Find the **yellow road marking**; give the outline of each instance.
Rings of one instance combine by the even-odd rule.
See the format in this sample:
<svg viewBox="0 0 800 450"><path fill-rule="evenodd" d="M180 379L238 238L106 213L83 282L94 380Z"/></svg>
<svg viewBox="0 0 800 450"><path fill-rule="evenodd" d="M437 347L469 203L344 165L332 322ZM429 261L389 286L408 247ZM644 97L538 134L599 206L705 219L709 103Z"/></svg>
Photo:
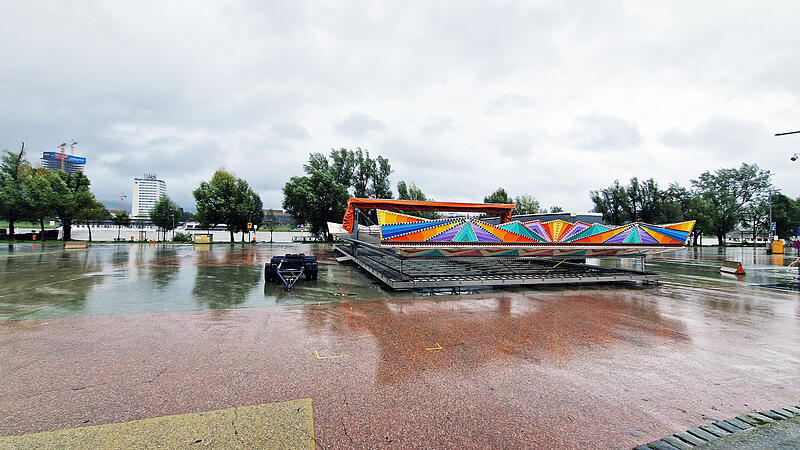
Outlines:
<svg viewBox="0 0 800 450"><path fill-rule="evenodd" d="M442 350L443 348L437 341L436 343L436 347L426 348L424 349L429 351L434 350Z"/></svg>
<svg viewBox="0 0 800 450"><path fill-rule="evenodd" d="M0 449L24 448L67 449L146 448L189 448L193 445L205 447L230 448L315 448L311 398L290 401L160 417L121 423L115 423L12 436L0 437Z"/></svg>
<svg viewBox="0 0 800 450"><path fill-rule="evenodd" d="M566 261L565 259L564 259L546 271L545 273L549 273L549 272L557 267Z"/></svg>
<svg viewBox="0 0 800 450"><path fill-rule="evenodd" d="M320 356L318 352L319 351L315 351L315 356L316 354L317 359L326 359L339 358L346 357L349 355L345 355L327 356Z"/></svg>

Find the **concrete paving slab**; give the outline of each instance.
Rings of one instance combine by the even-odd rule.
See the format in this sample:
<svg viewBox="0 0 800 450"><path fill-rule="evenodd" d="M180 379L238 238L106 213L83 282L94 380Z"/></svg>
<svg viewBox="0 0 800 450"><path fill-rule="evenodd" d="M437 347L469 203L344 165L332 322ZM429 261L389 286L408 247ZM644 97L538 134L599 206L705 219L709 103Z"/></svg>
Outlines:
<svg viewBox="0 0 800 450"><path fill-rule="evenodd" d="M759 424L763 423L767 423L775 421L776 419L768 416L762 413L758 413L752 412L754 413L749 413L746 415L754 419L759 422ZM781 420L783 418L778 416L777 420Z"/></svg>
<svg viewBox="0 0 800 450"><path fill-rule="evenodd" d="M713 423L713 425L726 431L730 433L733 433L741 430L740 428L724 422L725 421L718 421Z"/></svg>
<svg viewBox="0 0 800 450"><path fill-rule="evenodd" d="M700 428L708 432L717 436L724 436L731 433L723 429L711 424L707 424L705 425L701 425Z"/></svg>
<svg viewBox="0 0 800 450"><path fill-rule="evenodd" d="M725 449L749 450L772 449L795 449L800 448L800 417L795 417L785 420L777 421L732 434L719 439L707 445L704 449L712 450Z"/></svg>
<svg viewBox="0 0 800 450"><path fill-rule="evenodd" d="M691 449L695 445L691 445L673 436L667 436L660 439L665 442L666 442L676 448L682 450L686 450Z"/></svg>
<svg viewBox="0 0 800 450"><path fill-rule="evenodd" d="M776 408L771 410L771 411L783 416L787 418L793 417L795 414L792 412L784 408Z"/></svg>
<svg viewBox="0 0 800 450"><path fill-rule="evenodd" d="M757 426L762 423L762 422L754 418L747 415L740 415L735 418L737 419L748 424L752 426Z"/></svg>
<svg viewBox="0 0 800 450"><path fill-rule="evenodd" d="M697 446L702 445L707 443L708 441L700 438L694 435L684 431L673 434L678 438L693 445Z"/></svg>
<svg viewBox="0 0 800 450"><path fill-rule="evenodd" d="M723 422L725 422L734 426L740 429L744 430L752 427L752 425L740 419L736 418L731 418L733 419L727 419Z"/></svg>
<svg viewBox="0 0 800 450"><path fill-rule="evenodd" d="M786 418L787 417L783 415L769 410L765 410L767 411L761 411L760 414L774 420L782 420Z"/></svg>
<svg viewBox="0 0 800 450"><path fill-rule="evenodd" d="M718 436L709 432L705 430L700 427L693 427L688 429L687 428L687 432L693 435L706 441L712 441L718 438Z"/></svg>
<svg viewBox="0 0 800 450"><path fill-rule="evenodd" d="M291 401L250 406L244 406L204 412L160 417L128 422L92 426L14 436L0 437L0 449L34 448L41 449L71 449L154 448L188 448L192 446L218 448L315 448L311 399L300 399Z"/></svg>
<svg viewBox="0 0 800 450"><path fill-rule="evenodd" d="M675 450L678 448L662 440L657 440L659 441L655 441L648 443L648 446L657 450Z"/></svg>

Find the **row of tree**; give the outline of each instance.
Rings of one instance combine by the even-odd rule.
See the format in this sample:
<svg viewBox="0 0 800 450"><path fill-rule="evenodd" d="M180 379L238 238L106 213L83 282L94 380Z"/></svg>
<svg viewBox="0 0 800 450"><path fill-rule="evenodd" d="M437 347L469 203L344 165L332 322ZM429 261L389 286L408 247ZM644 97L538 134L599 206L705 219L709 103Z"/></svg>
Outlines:
<svg viewBox="0 0 800 450"><path fill-rule="evenodd" d="M292 177L283 188L283 207L294 219L297 223L306 223L313 234L327 234L327 222L341 222L349 197L390 199L394 196L389 179L392 170L388 159L381 156L372 158L368 151L358 148L354 150L342 148L332 149L328 157L320 153L313 153L309 155L308 163L303 166L306 176ZM521 195L512 200L503 187L484 198L485 203L516 203L516 214L530 214L547 212L532 195ZM426 196L423 191L412 182L402 180L397 183L397 198L403 200L427 201L432 199ZM410 214L432 219L440 217L435 211L411 211ZM377 221L374 211L366 213L366 218L374 223ZM553 205L549 212L562 212L561 208Z"/></svg>
<svg viewBox="0 0 800 450"><path fill-rule="evenodd" d="M44 237L44 222L46 218L55 217L62 223L64 240L69 240L71 236L71 228L74 223L83 223L88 224L102 219L108 216L108 212L103 204L96 199L90 188L90 181L81 171L69 175L63 171L52 171L40 168L34 168L24 159L24 146L18 153L5 152L0 159L0 216L9 221L9 234L13 237L15 230L15 222L22 220L32 220L39 223ZM89 231L91 241L91 227Z"/></svg>
<svg viewBox="0 0 800 450"><path fill-rule="evenodd" d="M108 220L118 226L118 240L120 227L129 226L134 222L144 225L144 219L133 220L126 211L116 211L112 217L103 204L96 199L90 188L91 182L83 172L69 173L31 167L22 148L19 152L4 152L0 160L0 217L9 221L9 235L14 236L16 221L31 220L39 223L44 237L45 219L54 218L62 224L63 240L70 240L73 223L87 224L91 241L91 223ZM166 236L166 230L174 230L177 224L188 219L195 219L204 227L212 227L225 223L233 241L235 232L242 232L242 241L245 232L249 231L248 225L257 226L264 222L261 198L249 186L247 182L224 170L218 170L209 182L203 182L193 192L197 205L197 216L188 214L167 196L162 196L150 211L149 218ZM275 227L274 214L272 220L268 220L268 227Z"/></svg>
<svg viewBox="0 0 800 450"><path fill-rule="evenodd" d="M602 213L606 222L617 225L637 221L652 223L672 223L687 220L696 220L694 243L704 234L711 234L717 237L719 245L723 245L727 234L737 229L746 230L753 242L757 237L769 233L770 200L772 204L772 217L777 226L776 233L779 237L786 239L796 235L796 227L800 225L800 198L795 200L776 192L771 180L771 172L761 169L755 164L743 163L740 167L719 169L713 172L707 171L691 181L691 188L685 188L674 182L664 190L651 178L642 182L634 176L627 185L621 185L617 179L611 186L590 193L595 211Z"/></svg>
<svg viewBox="0 0 800 450"><path fill-rule="evenodd" d="M517 196L512 200L504 188L500 187L495 191L484 198L484 203L515 204L514 214L519 215L553 213L563 212L562 208L558 206L552 206L548 209L541 206L540 202L532 195L528 194Z"/></svg>

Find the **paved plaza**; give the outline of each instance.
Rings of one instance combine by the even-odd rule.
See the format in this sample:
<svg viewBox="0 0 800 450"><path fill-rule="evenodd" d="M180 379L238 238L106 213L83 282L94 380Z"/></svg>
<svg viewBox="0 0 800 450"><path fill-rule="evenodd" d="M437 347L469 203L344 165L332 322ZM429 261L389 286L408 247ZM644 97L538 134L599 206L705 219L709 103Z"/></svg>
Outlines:
<svg viewBox="0 0 800 450"><path fill-rule="evenodd" d="M168 445L251 446L253 442L325 448L360 447L498 447L629 448L708 422L797 403L800 395L800 293L785 266L797 256L766 256L761 249L689 249L646 261L646 269L663 275L660 284L489 290L456 295L389 291L354 266L337 265L324 245L261 245L253 246L93 245L87 250L65 251L56 246L15 245L0 249L0 437L0 447L74 437L111 446L120 435ZM263 281L263 265L271 256L301 251L320 258L319 281L301 281L291 294ZM718 270L724 258L742 260L748 273L742 278L723 276ZM614 263L635 269L640 262L631 260Z"/></svg>

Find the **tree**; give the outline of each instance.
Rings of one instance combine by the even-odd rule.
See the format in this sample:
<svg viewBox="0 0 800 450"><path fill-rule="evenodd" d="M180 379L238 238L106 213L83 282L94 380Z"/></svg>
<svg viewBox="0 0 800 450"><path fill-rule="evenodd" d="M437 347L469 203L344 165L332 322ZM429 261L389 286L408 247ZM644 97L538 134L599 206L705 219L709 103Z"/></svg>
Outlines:
<svg viewBox="0 0 800 450"><path fill-rule="evenodd" d="M520 215L535 214L540 213L542 210L540 202L534 198L535 197L529 194L524 194L515 198L515 204L516 206L515 210L516 214Z"/></svg>
<svg viewBox="0 0 800 450"><path fill-rule="evenodd" d="M152 223L158 227L164 235L164 240L166 240L166 234L167 230L173 230L175 222L179 217L179 206L167 196L163 194L154 205L149 214Z"/></svg>
<svg viewBox="0 0 800 450"><path fill-rule="evenodd" d="M724 245L725 235L736 227L744 218L744 207L761 196L771 187L771 172L760 169L757 165L743 163L739 168L719 169L715 173L705 172L700 175L697 180L692 180L693 185L699 195L705 198L714 208L710 231L714 232L718 240L719 245Z"/></svg>
<svg viewBox="0 0 800 450"><path fill-rule="evenodd" d="M743 227L749 229L752 239L752 243L755 243L757 236L761 233L766 233L769 228L769 198L759 198L754 200L744 206L742 211L743 217L742 223Z"/></svg>
<svg viewBox="0 0 800 450"><path fill-rule="evenodd" d="M602 214L605 222L615 225L620 225L627 221L629 217L628 210L628 199L626 189L620 185L618 179L610 186L598 191L590 191L590 197L595 205L594 211Z"/></svg>
<svg viewBox="0 0 800 450"><path fill-rule="evenodd" d="M484 203L507 204L515 203L511 199L507 193L504 188L500 187L496 191L489 195L484 198Z"/></svg>
<svg viewBox="0 0 800 450"><path fill-rule="evenodd" d="M56 172L59 181L52 184L58 200L54 206L55 213L62 225L62 237L65 242L71 240L71 228L73 221L80 222L84 220L93 220L94 214L99 213L96 200L89 189L91 182L82 171L69 174L63 171Z"/></svg>
<svg viewBox="0 0 800 450"><path fill-rule="evenodd" d="M270 243L274 242L273 241L273 232L277 226L277 222L275 214L273 209L269 209L265 217L264 222L266 228L270 233Z"/></svg>
<svg viewBox="0 0 800 450"><path fill-rule="evenodd" d="M691 193L685 188L676 183L672 183L666 190L661 192L661 207L660 216L654 223L677 223L685 220L690 209Z"/></svg>
<svg viewBox="0 0 800 450"><path fill-rule="evenodd" d="M323 234L327 237L327 221L340 221L344 213L349 195L345 187L334 179L333 175L327 172L317 172L309 177L292 177L283 188L284 199L283 204L284 209L294 218L297 223L304 223L308 225L312 233L318 235Z"/></svg>
<svg viewBox="0 0 800 450"><path fill-rule="evenodd" d="M24 142L19 153L14 153L7 151L0 159L0 216L8 220L9 224L9 234L13 240L15 232L15 222L24 217L28 211L28 205L24 193L23 180L25 171L30 168L29 164L24 158Z"/></svg>
<svg viewBox="0 0 800 450"><path fill-rule="evenodd" d="M800 227L800 199L794 200L780 193L773 194L772 205L772 216L773 220L776 224L776 233L780 239L789 239L797 234L797 228Z"/></svg>
<svg viewBox="0 0 800 450"><path fill-rule="evenodd" d="M39 220L42 238L45 239L44 226L44 221L45 217L52 216L59 198L56 192L56 186L61 181L56 173L46 169L41 168L37 169L31 168L27 169L23 178L23 184L25 200L29 208L29 215L32 219Z"/></svg>
<svg viewBox="0 0 800 450"><path fill-rule="evenodd" d="M118 235L117 239L119 242L120 238L121 227L125 226L126 227L130 226L131 222L131 219L127 211L123 210L119 210L114 213L111 219L114 225L118 226Z"/></svg>
<svg viewBox="0 0 800 450"><path fill-rule="evenodd" d="M196 217L202 226L208 227L224 223L229 231L231 242L234 242L234 232L246 232L248 223L260 224L263 216L263 207L260 197L249 186L245 180L236 177L230 172L220 169L215 172L210 182L203 181L193 193L196 201L197 211Z"/></svg>
<svg viewBox="0 0 800 450"><path fill-rule="evenodd" d="M89 243L92 242L91 223L101 220L108 216L108 212L104 205L96 199L94 195L87 187L76 192L74 196L76 208L73 215L73 219L78 223L83 223L87 225Z"/></svg>
<svg viewBox="0 0 800 450"><path fill-rule="evenodd" d="M549 210L550 213L559 213L564 212L562 207L558 206L551 206Z"/></svg>
<svg viewBox="0 0 800 450"><path fill-rule="evenodd" d="M392 191L388 177L393 173L388 159L381 156L374 158L370 157L369 151L358 147L355 151L344 148L331 150L329 159L320 153L311 153L307 164L303 166L304 171L309 175L322 172L330 174L335 182L343 186L347 189L352 189L353 197L366 198L392 198Z"/></svg>
<svg viewBox="0 0 800 450"><path fill-rule="evenodd" d="M404 200L425 201L433 200L427 197L422 190L413 183L407 185L405 181L402 180L397 183L398 199ZM409 211L408 214L430 219L437 219L440 217L438 213L434 211Z"/></svg>

